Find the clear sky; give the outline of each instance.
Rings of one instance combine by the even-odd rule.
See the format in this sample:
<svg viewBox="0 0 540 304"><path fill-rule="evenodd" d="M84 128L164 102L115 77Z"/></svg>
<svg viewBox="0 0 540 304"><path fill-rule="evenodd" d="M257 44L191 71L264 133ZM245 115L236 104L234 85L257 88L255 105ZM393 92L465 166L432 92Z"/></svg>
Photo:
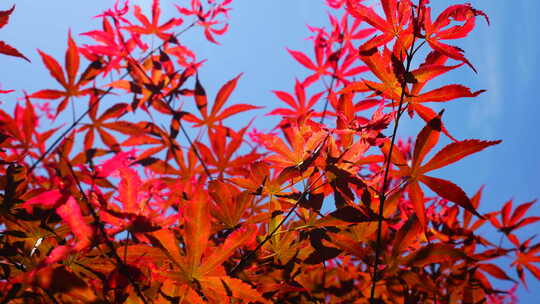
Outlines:
<svg viewBox="0 0 540 304"><path fill-rule="evenodd" d="M503 143L459 162L453 167L439 171L437 176L453 180L471 196L482 185L486 185L481 211L485 212L499 209L506 200L514 198L516 203L522 203L540 197L540 151L538 119L540 112L537 90L540 86L540 46L540 19L536 17L540 11L540 1L526 0L471 0L473 6L487 13L491 20L491 27L478 18L476 30L460 44L478 71L478 75L465 68L444 78L445 82L463 83L474 90L485 89L489 90L474 100L457 100L444 104L446 123L451 133L459 139L475 138L489 140L502 139ZM322 0L235 0L232 5L230 31L218 40L223 44L218 47L196 37L201 37L200 28L185 37L187 43L203 58L207 58L208 62L201 71L201 80L212 97L220 85L240 73L244 74L232 99L236 102L249 103L265 106L266 110L258 111L255 126L261 129L270 129L276 121L262 115L268 110L280 105L270 90L292 91L295 77L304 78L306 70L292 59L286 51L287 47L312 55L311 43L304 39L310 35L306 25L323 26L328 24L327 11ZM1 69L0 82L2 89L18 89L18 93L2 96L2 107L8 107L22 95L19 90L26 89L29 93L56 85L42 64L36 51L38 48L63 61L68 28L75 34L98 28L99 22L91 18L113 4L113 0L78 1L58 0L50 1L16 0L17 7L8 25L0 30L0 38L15 47L32 60L32 64L10 57L0 56ZM538 303L540 283L528 274L529 292L521 288L518 293L522 303ZM400 132L401 136L413 136L418 132L420 124L406 122ZM451 0L431 1L438 10L445 6L463 2ZM167 4L174 1L162 1L164 16L173 14L177 11ZM530 235L540 231L539 224L524 230L522 235ZM1 9L8 9L15 1L2 1ZM148 8L151 0L138 0L134 2ZM540 215L540 205L536 204L529 213Z"/></svg>

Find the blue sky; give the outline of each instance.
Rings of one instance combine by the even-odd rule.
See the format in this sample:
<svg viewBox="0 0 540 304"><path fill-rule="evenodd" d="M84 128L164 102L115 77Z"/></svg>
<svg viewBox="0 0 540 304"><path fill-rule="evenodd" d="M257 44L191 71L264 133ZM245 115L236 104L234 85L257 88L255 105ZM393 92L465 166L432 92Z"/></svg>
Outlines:
<svg viewBox="0 0 540 304"><path fill-rule="evenodd" d="M517 204L540 197L540 147L537 122L540 112L537 90L540 82L540 47L540 22L536 15L540 10L540 2L527 0L495 0L487 1L473 0L473 6L486 12L491 20L491 27L478 18L476 30L460 44L478 71L478 75L465 68L444 77L443 82L463 83L474 90L483 89L489 90L474 100L459 100L444 104L446 122L449 129L458 139L475 138L489 140L502 139L503 143L459 162L454 166L437 172L437 176L453 180L471 196L481 185L486 185L482 206L484 212L496 210L508 199L514 198ZM230 31L219 39L221 46L212 45L198 38L202 33L197 29L183 38L203 58L207 58L208 62L201 71L201 79L211 97L224 82L244 71L232 101L266 106L265 110L256 112L258 118L255 124L260 129L270 129L276 121L262 115L268 110L281 105L271 94L271 90L292 91L295 77L303 78L307 71L292 59L284 47L302 51L311 56L312 46L306 39L310 34L305 25L323 26L328 24L327 11L321 0L275 0L269 1L235 0L232 5ZM8 25L0 30L0 38L18 49L32 60L32 64L6 56L0 57L3 72L0 78L1 89L24 89L31 93L37 90L56 86L43 66L36 51L38 48L63 61L68 28L75 34L96 28L100 24L91 17L113 4L112 0L77 1L59 0L51 1L17 0L17 6ZM534 296L540 296L540 283L528 275L530 292L519 289L520 303L535 303ZM421 124L406 121L399 133L403 136L415 136ZM20 92L2 96L2 108L9 107L21 96ZM463 2L438 0L433 2L437 12L444 6ZM167 4L171 2L162 0L165 16L174 14L176 10ZM540 230L540 224L523 230L523 235L531 235ZM3 1L1 9L8 9L15 1ZM540 215L540 205L535 205L529 213ZM132 1L148 7L151 0Z"/></svg>

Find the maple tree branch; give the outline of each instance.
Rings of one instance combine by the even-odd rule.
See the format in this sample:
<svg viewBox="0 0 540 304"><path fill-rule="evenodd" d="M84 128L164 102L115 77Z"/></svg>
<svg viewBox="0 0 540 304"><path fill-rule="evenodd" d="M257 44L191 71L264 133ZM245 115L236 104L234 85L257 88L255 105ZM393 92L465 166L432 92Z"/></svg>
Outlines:
<svg viewBox="0 0 540 304"><path fill-rule="evenodd" d="M184 135L188 141L188 142L193 149L194 152L196 156L201 163L206 174L210 180L213 180L213 178L207 166L203 160L201 155L189 136L182 123L180 121L179 123L180 127Z"/></svg>
<svg viewBox="0 0 540 304"><path fill-rule="evenodd" d="M401 92L400 99L394 121L394 126L391 137L391 142L388 155L385 162L385 168L382 188L379 194L379 208L377 226L377 232L375 248L375 256L373 268L372 282L370 292L370 299L368 303L375 304L375 290L378 279L378 273L379 261L382 249L381 247L382 237L382 227L384 203L387 197L386 190L388 188L390 167L393 150L395 146L395 141L397 137L397 133L399 126L400 119L403 113L401 112L403 106L405 95L405 91L407 83L406 78L406 74L409 73L414 53L413 52L415 45L415 35L414 37L408 54L406 52L406 62L405 73L402 78L401 83Z"/></svg>

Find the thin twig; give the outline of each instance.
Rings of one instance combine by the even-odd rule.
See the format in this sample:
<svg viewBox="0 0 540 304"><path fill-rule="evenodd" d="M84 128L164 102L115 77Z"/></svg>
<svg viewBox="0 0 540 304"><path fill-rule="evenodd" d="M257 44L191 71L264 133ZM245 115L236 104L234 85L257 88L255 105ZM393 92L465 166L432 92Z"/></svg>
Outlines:
<svg viewBox="0 0 540 304"><path fill-rule="evenodd" d="M241 259L239 263L229 271L230 276L235 276L236 272L241 270L249 260L251 260L260 248L266 244L277 232L281 228L285 222L292 214L306 197L310 190L310 187L307 187L302 193L300 197L295 204L273 230L257 245L255 249L251 251ZM319 177L315 180L313 184L315 184L323 176L319 174Z"/></svg>
<svg viewBox="0 0 540 304"><path fill-rule="evenodd" d="M198 159L201 163L206 174L210 180L213 180L213 178L207 166L203 160L201 155L189 136L182 123L180 121L179 124L184 135L188 141L188 142L191 148L192 147L195 154Z"/></svg>
<svg viewBox="0 0 540 304"><path fill-rule="evenodd" d="M288 218L293 214L302 201L306 199L307 194L312 190L311 188L320 180L323 175L321 173L317 178L312 184L305 188L301 195L297 200L295 204L273 230L257 245L255 249L249 252L248 254L241 258L240 262L232 268L230 272L229 271L230 276L235 276L236 272L241 270L245 265L257 252L263 246L272 238L283 225ZM314 155L320 151L323 147L325 143L329 136L329 134L321 143L320 147L313 152L310 157Z"/></svg>
<svg viewBox="0 0 540 304"><path fill-rule="evenodd" d="M399 126L399 122L401 117L403 104L405 96L406 83L406 75L410 70L415 42L415 37L414 37L409 51L406 55L406 63L405 74L402 80L401 87L401 94L399 103L394 122L394 126L391 138L391 142L388 155L386 159L385 169L382 187L380 192L379 207L379 216L377 224L377 232L375 252L375 258L373 268L372 283L370 293L370 303L375 304L375 289L378 278L378 271L380 255L382 250L381 246L382 232L382 225L384 204L387 197L386 192L389 181L389 174L393 150L395 146L395 142L397 135L397 131Z"/></svg>

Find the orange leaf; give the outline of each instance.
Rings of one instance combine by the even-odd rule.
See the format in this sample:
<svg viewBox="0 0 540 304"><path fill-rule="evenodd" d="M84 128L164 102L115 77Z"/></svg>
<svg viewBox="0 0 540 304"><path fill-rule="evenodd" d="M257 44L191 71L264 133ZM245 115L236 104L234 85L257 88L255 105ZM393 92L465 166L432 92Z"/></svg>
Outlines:
<svg viewBox="0 0 540 304"><path fill-rule="evenodd" d="M470 140L466 140L449 144L441 150L429 161L419 169L423 172L427 172L446 166L459 160L469 155L480 151L490 146L498 144L502 141L499 140L495 141L483 141L472 139Z"/></svg>
<svg viewBox="0 0 540 304"><path fill-rule="evenodd" d="M415 267L423 267L429 264L447 262L451 262L456 261L462 259L470 259L462 250L458 249L451 245L436 243L437 244L431 243L433 244L429 244L410 255L408 259L408 265Z"/></svg>
<svg viewBox="0 0 540 304"><path fill-rule="evenodd" d="M52 76L64 87L67 87L68 85L66 82L66 80L62 70L62 68L58 62L52 57L45 53L40 50L38 50L39 53L42 59L42 60Z"/></svg>
<svg viewBox="0 0 540 304"><path fill-rule="evenodd" d="M196 77L195 92L194 91L195 96L195 100L197 107L201 113L203 117L203 118L207 117L207 110L208 102L206 93L204 88L201 84L198 77Z"/></svg>
<svg viewBox="0 0 540 304"><path fill-rule="evenodd" d="M447 85L437 89L427 92L413 98L417 102L443 102L459 98L470 97L475 97L486 91L484 90L480 90L475 92L471 92L470 89L461 85L454 84L452 85Z"/></svg>
<svg viewBox="0 0 540 304"><path fill-rule="evenodd" d="M76 237L77 237L78 241L74 247L74 249L78 251L86 248L90 245L92 236L93 234L93 230L88 224L85 220L78 204L73 197L70 196L66 203L57 208L56 212L68 226Z"/></svg>
<svg viewBox="0 0 540 304"><path fill-rule="evenodd" d="M420 177L420 180L432 190L440 196L459 205L469 211L481 218L483 218L476 210L472 204L472 203L465 193L461 188L449 181L442 179L427 176L425 175Z"/></svg>
<svg viewBox="0 0 540 304"><path fill-rule="evenodd" d="M121 179L118 190L119 195L118 200L122 203L123 207L123 211L137 214L140 210L144 208L143 201L139 201L139 191L142 185L142 181L136 171L130 168L125 167L118 168Z"/></svg>
<svg viewBox="0 0 540 304"><path fill-rule="evenodd" d="M65 64L68 77L68 83L75 83L75 79L78 71L80 62L79 57L79 52L76 44L73 39L70 31L68 35L68 48L65 55Z"/></svg>
<svg viewBox="0 0 540 304"><path fill-rule="evenodd" d="M415 144L413 156L412 166L412 170L415 171L422 162L426 155L437 143L439 139L441 128L442 123L441 122L440 114L428 122L418 135Z"/></svg>
<svg viewBox="0 0 540 304"><path fill-rule="evenodd" d="M184 216L185 222L185 241L186 245L188 269L187 268L188 274L193 275L196 269L200 264L202 255L206 248L211 231L211 221L209 205L205 192L198 191L186 207Z"/></svg>
<svg viewBox="0 0 540 304"><path fill-rule="evenodd" d="M407 187L410 199L419 221L422 227L425 227L427 222L425 212L424 202L425 204L424 194L419 185L417 181L414 181L409 183Z"/></svg>
<svg viewBox="0 0 540 304"><path fill-rule="evenodd" d="M221 88L216 96L214 103L212 107L211 114L214 116L219 112L225 103L228 99L235 88L239 79L242 75L242 73L233 79L229 81L224 85Z"/></svg>
<svg viewBox="0 0 540 304"><path fill-rule="evenodd" d="M205 260L199 272L200 275L205 275L210 272L211 272L218 266L219 266L226 260L241 246L250 241L254 241L257 234L257 227L252 224L250 225L245 225L241 228L237 230L228 237L225 241L223 245L218 248L209 256Z"/></svg>
<svg viewBox="0 0 540 304"><path fill-rule="evenodd" d="M506 280L515 281L505 273L501 268L496 265L492 264L479 264L478 266L480 270L481 270L487 273L496 278L503 280Z"/></svg>
<svg viewBox="0 0 540 304"><path fill-rule="evenodd" d="M184 258L182 254L178 245L178 241L172 231L168 229L160 229L162 230L155 231L151 233L150 241L151 241L153 245L160 249L175 265L181 268L183 264Z"/></svg>
<svg viewBox="0 0 540 304"><path fill-rule="evenodd" d="M248 284L238 279L232 278L227 276L221 278L223 284L227 286L227 288L231 291L233 296L248 302L267 303L271 303L260 295L261 294L254 289Z"/></svg>
<svg viewBox="0 0 540 304"><path fill-rule="evenodd" d="M394 258L401 254L410 246L415 242L419 240L419 235L422 234L423 230L422 226L421 226L417 216L414 213L400 229L399 229L393 242L394 245L392 249L392 257Z"/></svg>
<svg viewBox="0 0 540 304"><path fill-rule="evenodd" d="M3 41L0 41L0 53L6 55L22 58L29 62L30 62L30 60L18 51L18 50L7 44Z"/></svg>

